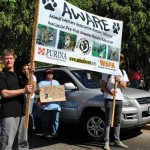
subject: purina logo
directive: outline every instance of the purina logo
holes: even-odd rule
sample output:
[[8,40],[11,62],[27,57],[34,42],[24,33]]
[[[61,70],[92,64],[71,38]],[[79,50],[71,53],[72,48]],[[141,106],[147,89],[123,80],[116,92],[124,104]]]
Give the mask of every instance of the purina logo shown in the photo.
[[45,55],[45,48],[43,48],[39,47],[38,50],[38,54],[41,55]]
[[57,6],[57,2],[56,4],[55,0],[42,0],[43,5],[44,3],[44,8],[49,10],[54,11]]

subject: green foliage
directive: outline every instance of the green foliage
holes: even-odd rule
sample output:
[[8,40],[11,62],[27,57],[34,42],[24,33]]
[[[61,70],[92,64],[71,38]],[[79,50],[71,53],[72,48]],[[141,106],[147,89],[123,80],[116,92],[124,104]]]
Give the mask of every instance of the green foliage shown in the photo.
[[[142,67],[145,67],[148,62],[148,58],[150,57],[150,49],[149,51],[150,43],[150,8],[150,0],[79,0],[66,0],[76,6],[88,12],[101,16],[119,20],[122,20],[124,25],[123,27],[122,46],[122,51],[125,55],[128,62],[128,64],[134,64],[135,62]],[[23,55],[22,60],[29,56],[30,48],[31,50],[31,45],[33,26],[34,10],[35,4],[35,0],[0,0],[0,32],[1,30],[0,37],[0,42],[1,40],[0,49],[1,51],[7,47],[11,47],[15,49],[17,54]]]
[[23,60],[28,58],[29,53],[31,45],[32,34],[33,22],[33,17],[34,12],[35,0],[1,0],[0,3],[0,32],[1,30],[0,37],[1,43],[0,47],[1,51],[6,48],[14,48],[17,55],[23,55]]

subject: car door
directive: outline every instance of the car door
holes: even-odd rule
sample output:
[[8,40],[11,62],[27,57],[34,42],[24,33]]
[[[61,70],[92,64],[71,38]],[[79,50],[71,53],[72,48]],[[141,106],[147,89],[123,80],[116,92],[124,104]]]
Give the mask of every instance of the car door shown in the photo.
[[[79,105],[78,102],[78,90],[65,90],[66,101],[65,102],[61,102],[61,111],[60,115],[61,119],[66,119],[70,118],[70,119],[75,117],[76,115],[76,111]],[[70,82],[74,84],[75,86],[75,84],[74,80],[70,77],[68,73],[62,70],[55,70],[54,73],[55,71],[54,75],[54,79],[55,79],[61,84],[59,85],[64,85],[66,83]]]

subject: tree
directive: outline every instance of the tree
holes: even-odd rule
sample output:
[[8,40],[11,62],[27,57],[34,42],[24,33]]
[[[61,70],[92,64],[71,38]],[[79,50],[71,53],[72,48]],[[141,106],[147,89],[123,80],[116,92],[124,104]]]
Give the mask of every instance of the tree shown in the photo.
[[1,0],[0,3],[0,31],[1,31],[0,35],[0,39],[1,43],[0,48],[2,50],[6,48],[14,48],[17,55],[18,56],[24,61],[27,61],[31,47],[31,43],[32,35],[34,14],[35,0]]
[[[126,57],[126,66],[129,71],[131,64],[142,67],[146,78],[149,77],[150,82],[150,73],[149,69],[150,65],[148,62],[150,57],[150,49],[149,51],[150,43],[150,33],[149,35],[150,27],[150,4],[149,0],[81,0],[83,1],[75,0],[66,0],[76,6],[88,12],[101,16],[119,20],[122,20],[124,24],[123,26],[122,47],[122,51]],[[31,47],[31,43],[33,27],[34,12],[35,4],[35,0],[0,0],[0,31],[1,31],[0,35],[0,39],[1,43],[0,47],[1,51],[7,47],[11,47],[15,49],[18,56],[20,54],[21,60],[25,61],[29,58],[29,54]]]

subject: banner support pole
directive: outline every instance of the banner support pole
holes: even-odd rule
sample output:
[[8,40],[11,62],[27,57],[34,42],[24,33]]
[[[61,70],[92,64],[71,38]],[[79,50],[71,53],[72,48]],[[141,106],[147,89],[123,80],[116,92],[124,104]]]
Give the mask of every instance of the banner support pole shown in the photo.
[[[113,97],[113,107],[112,112],[111,123],[111,127],[115,126],[114,125],[114,118],[115,112],[116,98],[116,93]],[[115,79],[114,88],[115,92],[116,91],[117,85],[117,81]]]
[[[30,63],[31,67],[34,63],[34,56],[35,50],[36,40],[37,28],[38,20],[39,8],[39,4],[40,0],[36,0],[35,10],[34,19],[33,28],[32,43],[31,48]],[[29,121],[30,101],[31,94],[28,94],[27,97],[26,101],[26,105],[25,120],[25,125],[24,123],[25,128],[28,128]],[[31,71],[29,71],[29,76],[28,85],[32,85],[33,81],[33,72]]]

